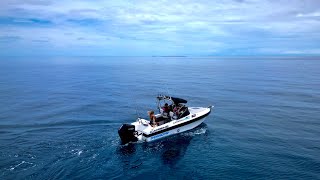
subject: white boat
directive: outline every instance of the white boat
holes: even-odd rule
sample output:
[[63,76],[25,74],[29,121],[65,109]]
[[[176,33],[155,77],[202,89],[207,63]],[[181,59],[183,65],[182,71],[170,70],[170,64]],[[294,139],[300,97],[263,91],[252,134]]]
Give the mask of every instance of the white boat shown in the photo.
[[[120,137],[123,144],[124,143],[142,141],[148,142],[160,139],[169,136],[193,129],[199,125],[204,121],[206,116],[209,115],[213,106],[205,107],[187,107],[186,105],[187,101],[183,99],[162,95],[157,96],[159,113],[155,115],[157,120],[156,121],[158,125],[154,127],[151,125],[149,120],[141,118],[138,118],[137,121],[130,124],[123,124],[118,131]],[[169,110],[163,110],[163,106],[164,102],[168,104]]]

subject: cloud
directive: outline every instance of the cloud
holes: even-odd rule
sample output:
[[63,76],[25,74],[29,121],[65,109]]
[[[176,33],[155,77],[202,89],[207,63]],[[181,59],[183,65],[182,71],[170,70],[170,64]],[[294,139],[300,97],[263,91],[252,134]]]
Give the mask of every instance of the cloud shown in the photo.
[[[74,1],[68,0],[64,1],[42,0],[2,0],[0,4],[0,37],[20,37],[19,41],[13,39],[11,44],[16,43],[16,51],[22,48],[38,48],[39,44],[44,48],[51,49],[51,52],[60,52],[69,53],[65,50],[70,48],[70,54],[77,54],[81,55],[85,52],[96,53],[105,52],[105,55],[120,55],[124,53],[128,55],[204,55],[225,54],[237,52],[241,54],[250,53],[260,54],[293,52],[310,53],[318,52],[310,49],[319,49],[318,44],[320,36],[319,2],[310,0],[303,1],[295,0],[289,3],[285,0],[275,1],[238,0],[206,1],[202,0],[152,1],[141,0],[137,1],[106,1],[100,0],[94,1],[84,0]],[[0,46],[4,49],[13,48],[0,39]]]
[[305,13],[299,13],[298,12],[297,17],[320,17],[320,10],[319,12]]
[[22,39],[21,37],[17,36],[0,36],[0,43],[9,43],[18,41]]

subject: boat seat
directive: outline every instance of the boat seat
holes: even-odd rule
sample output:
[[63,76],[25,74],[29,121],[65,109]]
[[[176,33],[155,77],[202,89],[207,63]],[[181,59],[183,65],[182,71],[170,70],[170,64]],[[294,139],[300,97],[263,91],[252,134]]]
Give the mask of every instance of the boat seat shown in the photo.
[[179,119],[184,117],[190,114],[190,113],[187,107],[183,107],[180,112],[179,117]]
[[172,120],[174,120],[178,119],[178,117],[175,113],[171,112],[170,111],[170,116]]
[[168,118],[168,113],[164,112],[162,114],[163,119],[164,118]]
[[160,125],[164,124],[171,121],[171,119],[169,118],[165,118],[161,116],[161,117],[156,118],[156,122]]

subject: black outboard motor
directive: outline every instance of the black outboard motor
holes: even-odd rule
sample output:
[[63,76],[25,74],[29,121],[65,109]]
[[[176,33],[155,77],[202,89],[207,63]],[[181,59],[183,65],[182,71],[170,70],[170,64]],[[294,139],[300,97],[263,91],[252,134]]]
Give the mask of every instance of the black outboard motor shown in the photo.
[[123,144],[125,144],[129,142],[134,142],[138,140],[136,136],[134,136],[135,130],[135,126],[130,124],[123,124],[118,131],[118,133],[120,137]]

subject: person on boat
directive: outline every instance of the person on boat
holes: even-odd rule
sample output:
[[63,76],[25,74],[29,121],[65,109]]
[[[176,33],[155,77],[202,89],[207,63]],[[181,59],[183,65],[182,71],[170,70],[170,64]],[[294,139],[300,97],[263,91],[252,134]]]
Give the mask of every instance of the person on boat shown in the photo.
[[181,104],[178,104],[178,106],[177,104],[173,110],[173,111],[177,116],[179,113],[180,108],[181,110]]
[[165,103],[165,104],[162,109],[164,110],[162,111],[168,114],[170,110],[168,104],[169,103]]
[[149,113],[150,123],[152,127],[156,127],[157,125],[156,120],[156,116],[154,115],[154,111],[150,111],[149,110],[148,115]]

